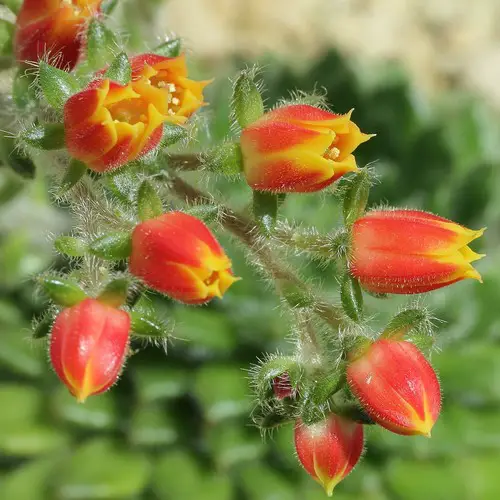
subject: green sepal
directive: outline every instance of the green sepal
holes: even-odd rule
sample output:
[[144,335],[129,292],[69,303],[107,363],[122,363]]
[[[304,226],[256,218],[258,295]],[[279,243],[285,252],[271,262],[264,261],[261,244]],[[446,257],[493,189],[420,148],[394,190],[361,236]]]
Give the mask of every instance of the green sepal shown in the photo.
[[47,337],[50,333],[54,320],[51,314],[47,314],[39,320],[33,325],[33,329],[32,338],[35,339],[41,339]]
[[85,242],[78,238],[73,237],[69,236],[59,236],[54,242],[54,246],[57,251],[62,254],[67,255],[71,257],[79,257],[83,256],[86,252],[87,246]]
[[103,0],[100,6],[100,11],[101,13],[106,15],[110,15],[118,4],[118,0]]
[[87,172],[87,168],[86,164],[76,159],[72,159],[62,180],[58,195],[61,195],[76,185],[83,177]]
[[232,101],[232,110],[237,121],[241,128],[244,128],[261,118],[264,113],[264,106],[262,97],[258,86],[255,82],[253,72],[248,70],[242,70],[234,83]]
[[340,366],[334,371],[321,376],[316,374],[310,388],[307,392],[306,398],[314,405],[324,405],[336,392],[340,390],[345,381],[344,367]]
[[211,150],[203,154],[203,158],[202,158],[204,169],[227,176],[233,176],[241,173],[243,169],[243,160],[240,145],[236,143],[226,142]]
[[104,260],[123,260],[129,258],[131,251],[131,234],[126,232],[115,232],[106,234],[92,241],[87,250],[92,254]]
[[14,77],[12,89],[12,97],[14,102],[18,108],[24,110],[35,106],[38,101],[35,82],[37,76],[23,68],[19,68]]
[[145,180],[139,188],[137,195],[137,210],[138,216],[141,221],[145,221],[159,216],[163,214],[163,204],[155,189],[149,181]]
[[35,148],[43,150],[57,150],[65,148],[65,136],[64,125],[61,123],[48,123],[41,125],[34,125],[20,134],[20,140]]
[[410,332],[430,334],[431,322],[427,310],[418,308],[410,308],[402,311],[392,318],[382,333],[380,338],[396,340],[403,340]]
[[278,195],[271,193],[257,191],[253,191],[253,213],[255,218],[263,232],[268,234],[272,233],[276,223],[279,202]]
[[87,296],[83,289],[73,280],[55,277],[43,277],[41,280],[41,285],[51,300],[56,304],[65,307],[71,307],[83,301]]
[[161,321],[149,314],[144,314],[138,311],[133,311],[131,314],[132,323],[131,324],[131,333],[139,337],[158,338],[165,338],[169,334],[163,321]]
[[49,105],[56,109],[61,110],[70,96],[76,93],[80,90],[80,85],[76,78],[71,74],[54,67],[43,61],[40,61],[39,66],[38,81],[43,94]]
[[126,53],[122,52],[116,56],[107,70],[104,76],[117,83],[124,85],[128,84],[131,80],[132,72],[130,61]]
[[173,124],[167,122],[163,124],[162,138],[160,143],[160,147],[165,148],[173,145],[179,142],[179,141],[187,139],[189,135],[187,128],[179,125]]
[[342,281],[340,289],[341,301],[344,311],[349,318],[358,323],[362,319],[363,313],[363,294],[358,281],[347,272],[346,272]]
[[367,171],[361,170],[350,182],[350,184],[344,195],[343,206],[343,215],[346,226],[350,226],[360,217],[364,214],[368,200],[371,186],[371,181]]
[[116,50],[119,45],[113,31],[106,27],[104,23],[96,18],[94,18],[90,21],[87,33],[86,53],[88,63],[92,69],[98,70],[108,65],[110,60],[114,58]]
[[252,414],[252,419],[255,424],[259,429],[264,430],[268,430],[275,429],[290,422],[294,420],[291,416],[284,414],[284,412],[275,411],[271,411],[267,410],[261,411],[255,410]]
[[182,40],[179,38],[174,38],[176,39],[169,40],[159,45],[152,50],[152,53],[162,56],[167,57],[177,57],[181,54],[182,44]]
[[354,397],[346,386],[334,395],[331,402],[331,409],[337,414],[345,417],[358,423],[366,425],[374,425],[375,423],[364,410],[360,404]]
[[111,307],[117,308],[121,306],[126,303],[129,288],[130,284],[130,280],[126,278],[118,278],[108,283],[102,291],[97,298],[98,301]]
[[12,168],[12,170],[25,179],[33,179],[36,174],[36,168],[34,163],[25,151],[17,146],[15,138],[6,136],[0,137],[1,158],[5,164]]

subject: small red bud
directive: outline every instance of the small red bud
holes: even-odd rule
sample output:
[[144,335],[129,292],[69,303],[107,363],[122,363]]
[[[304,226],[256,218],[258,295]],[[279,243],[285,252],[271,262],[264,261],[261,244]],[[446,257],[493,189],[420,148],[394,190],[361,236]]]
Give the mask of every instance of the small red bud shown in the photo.
[[294,391],[292,387],[288,373],[283,373],[283,374],[273,379],[272,384],[273,390],[275,395],[277,399],[281,400],[290,397],[294,397]]
[[307,427],[301,420],[296,422],[295,431],[295,446],[298,458],[306,471],[323,486],[327,495],[331,496],[336,485],[348,475],[359,460],[363,450],[364,434],[362,425],[339,416],[332,414],[325,420]]
[[407,341],[380,339],[363,349],[356,351],[347,369],[347,377],[350,388],[359,400],[371,419],[383,427],[395,433],[405,435],[423,435],[428,436],[439,415],[441,406],[440,386],[436,375],[432,367],[421,352],[411,343]]
[[130,317],[128,313],[101,303],[95,299],[87,298],[75,306],[65,309],[57,316],[52,331],[50,342],[50,359],[57,375],[79,402],[84,402],[88,396],[104,392],[114,384],[122,369],[128,347],[130,324]]

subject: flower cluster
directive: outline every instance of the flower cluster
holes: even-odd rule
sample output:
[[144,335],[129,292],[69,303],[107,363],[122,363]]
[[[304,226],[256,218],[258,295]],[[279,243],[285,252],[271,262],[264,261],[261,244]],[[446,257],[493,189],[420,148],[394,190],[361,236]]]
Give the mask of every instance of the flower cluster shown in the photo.
[[[212,231],[225,230],[242,244],[248,260],[275,288],[296,341],[292,355],[267,356],[251,373],[256,402],[252,418],[263,431],[288,423],[295,426],[295,449],[303,468],[331,495],[336,485],[351,472],[364,451],[364,425],[378,425],[396,434],[429,436],[442,408],[439,381],[428,359],[432,349],[416,347],[432,343],[432,319],[425,307],[410,305],[393,317],[375,339],[363,303],[364,291],[374,296],[427,293],[469,278],[482,281],[472,263],[483,257],[468,246],[484,233],[417,209],[367,208],[373,177],[370,169],[362,166],[357,151],[370,138],[352,119],[353,111],[336,115],[322,103],[298,98],[267,111],[252,70],[241,71],[234,83],[231,112],[241,136],[197,154],[170,148],[188,143],[187,125],[192,116],[205,106],[204,89],[211,81],[190,79],[180,39],[169,40],[145,54],[129,57],[105,22],[110,3],[97,0],[25,0],[18,14],[14,48],[19,68],[12,95],[17,95],[28,65],[38,64],[33,96],[22,94],[36,112],[22,114],[34,119],[12,133],[13,152],[25,154],[22,166],[36,168],[30,157],[36,149],[52,152],[54,193],[70,205],[75,220],[74,231],[55,240],[56,251],[70,258],[67,275],[43,275],[39,280],[52,303],[36,332],[37,339],[49,334],[50,361],[57,375],[79,402],[108,390],[118,379],[136,338],[164,342],[169,336],[168,321],[149,298],[152,291],[191,307],[222,298],[239,278],[233,274],[232,262]],[[330,234],[303,230],[279,213],[286,196],[292,193],[330,192],[339,179],[343,218],[342,226]],[[252,194],[251,208],[241,214],[182,178],[184,168],[241,179],[243,193]],[[304,280],[287,260],[291,252],[336,264],[339,277],[339,300],[330,300]]]

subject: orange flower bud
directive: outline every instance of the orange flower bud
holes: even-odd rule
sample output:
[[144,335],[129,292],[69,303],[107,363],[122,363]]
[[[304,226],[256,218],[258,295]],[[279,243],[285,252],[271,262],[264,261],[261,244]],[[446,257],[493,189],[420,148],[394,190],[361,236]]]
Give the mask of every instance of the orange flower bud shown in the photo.
[[350,388],[372,420],[394,433],[405,435],[423,435],[428,436],[439,415],[441,407],[440,385],[432,367],[421,352],[410,342],[398,340],[379,339],[366,348],[351,354],[352,359],[347,368],[347,377]]
[[363,450],[364,434],[362,425],[339,416],[331,414],[326,420],[309,426],[298,420],[295,427],[295,446],[298,458],[306,471],[323,486],[327,495],[331,496],[336,485],[348,475],[360,459]]
[[378,293],[410,294],[426,292],[469,278],[481,281],[481,276],[470,263],[483,257],[470,249],[468,244],[483,234],[484,229],[474,231],[441,217],[421,211],[413,210],[376,210],[368,213],[355,222],[352,229],[352,244],[350,260],[350,270],[365,289]]
[[216,296],[221,298],[228,288],[238,279],[233,276],[231,269],[231,261],[206,225],[196,217],[180,212],[170,212],[159,217],[145,221],[136,226],[132,235],[132,250],[129,263],[129,270],[135,276],[143,280],[146,285],[175,299],[188,304],[199,304],[207,302]]
[[241,146],[245,174],[248,184],[255,190],[278,192],[308,192],[317,191],[331,184],[347,172],[358,170],[353,152],[360,144],[368,140],[373,136],[362,133],[356,124],[350,120],[351,112],[344,115],[338,115],[307,105],[290,105],[268,112],[261,118],[244,129],[241,135]]
[[16,23],[17,29],[15,34],[14,49],[17,60],[22,63],[41,60],[49,58],[52,65],[65,70],[71,70],[76,64],[79,58],[82,41],[81,33],[85,25],[90,18],[98,13],[102,0],[24,0],[18,15]]
[[50,342],[50,359],[57,375],[79,402],[85,401],[87,397],[104,392],[114,384],[121,372],[127,351],[131,321],[128,313],[114,308],[104,304],[95,299],[87,298],[75,306],[65,309],[57,316],[52,331]]
[[131,59],[132,73],[132,81],[126,85],[121,85],[108,79],[99,78],[93,82],[84,90],[69,98],[64,107],[64,119],[67,149],[73,157],[86,163],[89,168],[98,172],[110,171],[144,155],[158,145],[161,139],[164,121],[183,125],[191,114],[204,104],[202,94],[203,88],[209,82],[195,82],[188,79],[184,56],[169,58],[152,54],[145,54]]

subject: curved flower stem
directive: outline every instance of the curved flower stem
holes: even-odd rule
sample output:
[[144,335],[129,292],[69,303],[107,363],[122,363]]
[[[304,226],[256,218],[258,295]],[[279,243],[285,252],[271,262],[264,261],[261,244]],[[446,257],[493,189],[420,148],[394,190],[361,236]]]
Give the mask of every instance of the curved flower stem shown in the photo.
[[[224,228],[238,238],[260,261],[266,270],[276,282],[286,282],[294,287],[309,303],[314,312],[334,328],[339,328],[343,323],[343,313],[342,309],[329,304],[315,296],[308,286],[294,273],[280,262],[269,247],[263,243],[256,224],[250,219],[237,213],[225,206],[220,206],[221,223]],[[190,204],[213,203],[213,199],[208,195],[188,183],[173,173],[167,173],[170,189],[180,198]]]

